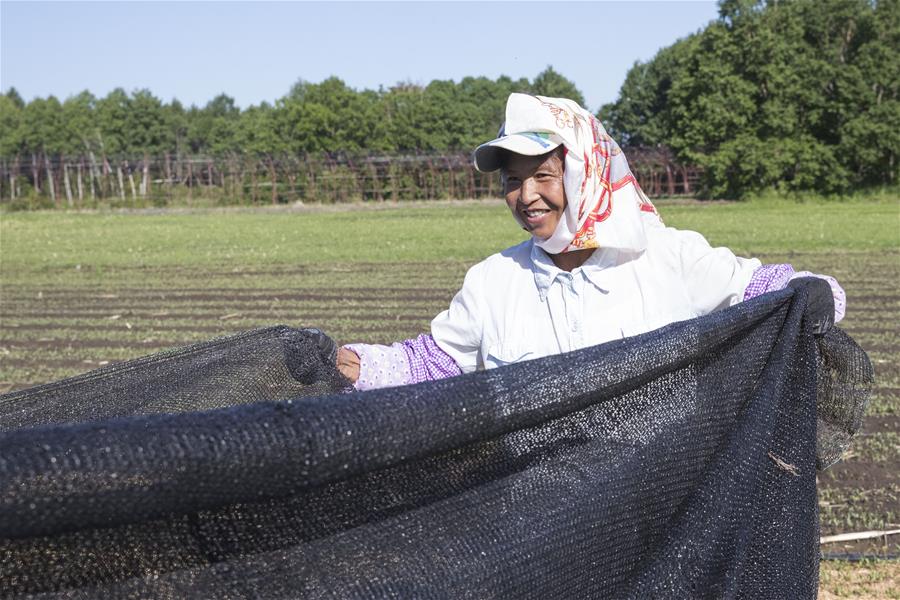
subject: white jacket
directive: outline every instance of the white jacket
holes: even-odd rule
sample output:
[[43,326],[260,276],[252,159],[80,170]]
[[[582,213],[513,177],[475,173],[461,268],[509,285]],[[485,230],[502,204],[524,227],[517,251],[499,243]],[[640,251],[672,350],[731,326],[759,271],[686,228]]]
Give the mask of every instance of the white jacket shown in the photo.
[[598,248],[585,264],[569,273],[557,268],[546,253],[529,240],[492,256],[472,267],[449,307],[432,321],[431,333],[438,346],[453,358],[464,373],[578,349],[656,329],[671,322],[693,318],[739,302],[760,260],[736,257],[728,248],[712,248],[699,233],[660,227],[647,227],[647,249],[638,253]]

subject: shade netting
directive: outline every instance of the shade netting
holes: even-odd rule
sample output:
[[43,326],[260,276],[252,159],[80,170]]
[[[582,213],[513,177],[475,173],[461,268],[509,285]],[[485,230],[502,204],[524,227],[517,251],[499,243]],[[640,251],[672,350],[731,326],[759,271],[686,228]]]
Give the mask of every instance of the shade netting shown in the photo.
[[806,288],[764,295],[718,313],[600,346],[446,380],[352,394],[307,331],[280,327],[259,330],[115,365],[82,376],[0,397],[0,590],[8,596],[94,598],[813,598],[819,570],[815,467],[833,463],[860,424],[873,374],[867,356],[838,328],[815,340],[805,320]]

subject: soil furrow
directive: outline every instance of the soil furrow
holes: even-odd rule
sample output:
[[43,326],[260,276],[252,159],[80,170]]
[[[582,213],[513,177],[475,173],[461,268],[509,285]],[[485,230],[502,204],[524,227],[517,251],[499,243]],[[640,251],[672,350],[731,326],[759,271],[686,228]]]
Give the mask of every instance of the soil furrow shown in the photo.
[[[891,485],[900,485],[900,471],[897,466],[881,462],[876,463],[853,459],[841,462],[818,474],[819,486],[823,488],[840,489],[883,489]],[[895,504],[892,509],[898,509]]]
[[867,433],[873,433],[896,432],[900,431],[900,415],[872,415],[866,417],[862,428],[862,432]]
[[[226,325],[198,325],[192,324],[187,326],[175,325],[133,325],[133,330],[128,330],[126,326],[118,322],[112,322],[107,326],[73,324],[63,323],[43,323],[23,325],[14,325],[4,326],[6,330],[27,331],[95,331],[99,332],[120,331],[176,331],[188,334],[192,332],[211,333],[223,332],[223,334],[234,333],[248,329],[248,327],[230,327]],[[367,333],[388,332],[394,331],[381,325],[353,324],[353,330]],[[320,320],[320,323],[332,323],[341,319]],[[295,322],[289,326],[300,328]],[[272,324],[279,324],[278,320],[273,320]]]
[[[85,297],[103,299],[113,296],[124,298],[192,295],[194,294],[211,295],[232,293],[244,295],[261,296],[303,292],[304,288],[300,287],[288,288],[251,288],[220,287],[174,288],[169,290],[154,288],[138,288],[119,287],[99,292],[94,288],[36,288],[34,292],[40,291],[44,297],[57,297],[61,299],[68,299]],[[453,290],[449,287],[328,287],[328,294],[367,294],[380,293],[413,294],[422,292],[437,293]],[[34,296],[21,294],[11,296],[6,293],[5,298],[12,299],[34,299]],[[321,291],[310,289],[311,293]]]
[[[213,333],[220,335],[229,335],[233,332],[214,327],[185,329],[175,328],[166,328],[167,331],[177,331],[186,335],[181,339],[158,339],[146,340],[97,338],[93,339],[50,339],[24,340],[0,339],[0,347],[12,351],[42,349],[66,349],[89,348],[99,349],[120,348],[168,348],[193,343],[199,340],[190,336],[192,332]],[[364,331],[368,335],[387,335],[395,333],[396,329],[381,328],[368,328]],[[149,331],[141,331],[139,335],[146,336]],[[330,328],[334,331],[343,329],[337,328]],[[361,329],[354,327],[355,332]],[[97,331],[109,331],[101,329]]]
[[[142,298],[153,302],[142,302],[122,304],[123,300],[139,300],[137,299],[115,299],[107,300],[91,299],[86,302],[75,299],[66,302],[52,303],[56,306],[84,306],[113,307],[158,307],[162,302],[177,303],[234,303],[295,302],[321,301],[334,302],[345,302],[349,301],[370,303],[387,301],[402,302],[428,301],[449,303],[452,294],[424,294],[400,296],[388,295],[379,296],[371,294],[338,295],[334,294],[286,294],[275,296],[258,296],[254,297],[203,295],[181,296],[162,296],[155,298]],[[26,302],[13,304],[7,303],[0,304],[0,308],[4,313],[7,307],[15,307],[19,306],[32,307],[50,304],[40,300],[34,300]]]
[[[197,312],[147,312],[123,311],[115,314],[119,314],[121,318],[129,317],[145,319],[162,319],[167,320],[180,319],[201,321],[206,320],[211,321],[237,319],[288,319],[292,321],[299,319],[368,321],[372,320],[391,321],[415,321],[424,319],[431,320],[436,315],[432,312],[425,315],[399,314],[346,314],[335,311],[327,313],[309,313],[287,314],[289,310],[281,311],[268,310],[264,312],[252,311],[246,311],[229,317],[230,313],[239,311]],[[78,318],[104,320],[112,316],[107,313],[79,312],[62,313],[50,312],[33,312],[18,318],[41,319]],[[4,328],[11,325],[3,324]]]

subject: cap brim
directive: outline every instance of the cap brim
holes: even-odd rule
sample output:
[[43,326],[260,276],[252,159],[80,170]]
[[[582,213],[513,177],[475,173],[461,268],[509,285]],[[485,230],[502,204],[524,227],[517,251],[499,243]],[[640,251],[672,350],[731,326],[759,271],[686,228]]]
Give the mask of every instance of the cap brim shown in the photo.
[[564,142],[557,134],[549,133],[538,133],[526,132],[506,135],[479,146],[474,153],[474,164],[477,170],[484,172],[492,172],[501,168],[504,151],[530,156],[536,156],[549,153]]

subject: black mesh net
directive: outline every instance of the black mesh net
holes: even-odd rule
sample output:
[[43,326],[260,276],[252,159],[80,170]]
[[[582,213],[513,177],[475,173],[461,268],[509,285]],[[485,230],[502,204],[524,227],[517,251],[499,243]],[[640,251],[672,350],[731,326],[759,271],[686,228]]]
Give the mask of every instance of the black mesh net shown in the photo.
[[804,318],[806,289],[771,293],[715,314],[602,346],[440,381],[352,394],[308,333],[279,326],[141,359],[0,398],[0,590],[9,595],[76,598],[98,597],[519,598],[652,597],[813,598],[817,589],[818,549],[815,466],[832,462],[859,427],[873,374],[863,351],[838,329],[815,341]]

